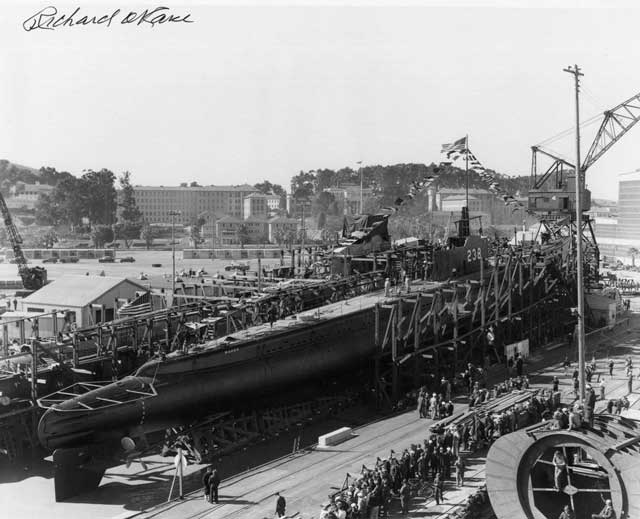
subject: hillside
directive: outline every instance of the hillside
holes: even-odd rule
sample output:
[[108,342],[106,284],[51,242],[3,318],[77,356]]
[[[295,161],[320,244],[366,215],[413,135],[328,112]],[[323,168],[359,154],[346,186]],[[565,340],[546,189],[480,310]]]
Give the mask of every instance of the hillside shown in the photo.
[[20,181],[31,184],[37,181],[42,182],[41,179],[40,172],[33,168],[16,164],[4,159],[0,159],[0,189],[3,192],[7,192],[10,187]]

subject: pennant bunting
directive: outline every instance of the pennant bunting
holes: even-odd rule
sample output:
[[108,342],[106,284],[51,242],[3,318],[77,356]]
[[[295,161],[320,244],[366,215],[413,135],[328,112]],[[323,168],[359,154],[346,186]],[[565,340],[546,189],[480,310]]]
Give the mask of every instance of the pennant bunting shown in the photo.
[[[469,170],[474,171],[488,184],[488,190],[503,200],[505,205],[512,208],[512,213],[516,211],[521,210],[533,216],[537,216],[534,212],[526,208],[524,204],[508,193],[501,187],[494,174],[484,167],[477,157],[468,149],[466,137],[449,144],[443,144],[441,154],[444,160],[441,160],[441,165],[451,165],[456,162],[461,160],[465,162]],[[464,167],[459,164],[458,167]]]

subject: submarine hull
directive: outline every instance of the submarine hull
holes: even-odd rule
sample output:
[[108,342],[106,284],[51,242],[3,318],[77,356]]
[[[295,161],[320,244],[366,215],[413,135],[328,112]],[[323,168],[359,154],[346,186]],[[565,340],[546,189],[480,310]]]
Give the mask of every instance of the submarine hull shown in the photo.
[[[41,443],[48,449],[73,448],[92,443],[99,443],[127,435],[133,430],[147,433],[181,424],[187,419],[239,407],[251,407],[252,402],[262,401],[267,395],[303,388],[314,381],[359,368],[370,360],[374,352],[374,312],[364,310],[288,330],[284,333],[269,334],[246,341],[240,341],[190,354],[172,356],[146,363],[134,375],[63,402],[47,410],[39,422],[38,433]],[[98,407],[95,403],[120,402]],[[130,400],[131,395],[142,395]]]

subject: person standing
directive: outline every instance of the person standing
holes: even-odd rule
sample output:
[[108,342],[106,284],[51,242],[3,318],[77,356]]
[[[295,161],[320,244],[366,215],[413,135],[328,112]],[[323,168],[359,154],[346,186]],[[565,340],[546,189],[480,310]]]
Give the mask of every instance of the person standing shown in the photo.
[[210,476],[209,481],[211,500],[217,504],[218,502],[218,488],[220,484],[220,478],[217,469],[213,469],[211,473],[211,478]]
[[275,301],[272,301],[269,307],[267,312],[268,320],[269,323],[271,328],[273,327],[273,323],[277,320],[278,308],[278,307]]
[[424,404],[425,397],[426,397],[424,388],[421,388],[417,400],[417,409],[419,417],[419,418],[423,418],[425,417],[424,412],[425,402]]
[[444,500],[443,496],[443,492],[444,482],[442,477],[441,472],[437,472],[433,485],[434,483],[435,496],[436,504],[438,505]]
[[552,383],[553,385],[553,391],[554,393],[558,392],[559,388],[559,380],[557,376],[554,376],[553,379]]
[[562,365],[564,372],[565,376],[567,373],[567,371],[570,366],[569,356],[567,355],[566,355],[563,361]]
[[522,357],[518,354],[517,358],[515,362],[516,373],[518,377],[522,377],[523,373],[523,365],[524,363]]
[[603,378],[600,382],[599,386],[600,394],[600,400],[605,400],[605,385],[604,380]]
[[459,454],[455,462],[456,476],[456,483],[458,487],[462,487],[463,485],[465,466],[464,461]]
[[403,517],[407,515],[409,510],[410,490],[407,479],[404,479],[400,488],[399,492]]
[[286,508],[286,501],[284,497],[279,494],[279,492],[276,492],[277,499],[276,502],[276,512],[275,512],[277,517],[284,517]]
[[564,479],[564,473],[566,469],[566,462],[564,456],[560,450],[556,450],[554,454],[553,460],[554,470],[554,486],[555,490],[559,492],[561,490]]
[[202,481],[204,492],[204,497],[205,501],[210,502],[211,502],[210,495],[210,486],[209,481],[211,477],[212,472],[212,468],[210,465],[206,470],[205,474],[203,476]]
[[608,363],[609,371],[610,378],[614,378],[613,377],[614,361],[611,359],[609,359],[609,365]]
[[588,423],[589,427],[593,427],[594,423],[595,403],[597,398],[593,389],[591,385],[587,385],[586,388],[584,407],[584,417],[586,422]]
[[628,393],[631,394],[632,392],[633,375],[631,371],[632,370],[629,370],[628,375]]

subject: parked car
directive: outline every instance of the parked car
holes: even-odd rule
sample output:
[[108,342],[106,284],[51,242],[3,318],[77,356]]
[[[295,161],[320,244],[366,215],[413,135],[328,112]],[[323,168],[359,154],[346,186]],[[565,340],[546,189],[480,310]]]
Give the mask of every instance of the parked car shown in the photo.
[[135,258],[134,258],[130,256],[126,257],[120,258],[120,263],[131,263],[135,262]]
[[100,263],[113,263],[115,262],[115,258],[111,256],[104,256],[98,259],[99,264]]
[[56,257],[50,257],[43,259],[42,263],[56,263],[58,262],[58,258]]
[[76,256],[70,256],[68,257],[63,257],[59,259],[59,262],[62,263],[77,263],[79,262],[79,258]]

